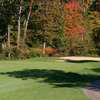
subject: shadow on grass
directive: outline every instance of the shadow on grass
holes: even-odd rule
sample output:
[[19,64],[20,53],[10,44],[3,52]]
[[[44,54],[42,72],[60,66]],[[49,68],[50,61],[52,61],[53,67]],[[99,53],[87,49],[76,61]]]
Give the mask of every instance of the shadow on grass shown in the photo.
[[92,71],[100,73],[100,68],[95,68],[90,70],[92,70]]
[[90,60],[75,60],[67,59],[64,61],[74,63],[80,63],[93,62],[98,62],[100,61]]
[[35,80],[39,78],[40,78],[42,79],[37,81],[40,82],[49,83],[49,84],[54,86],[55,87],[81,87],[85,86],[89,83],[95,80],[100,78],[100,76],[89,74],[83,75],[76,73],[70,72],[66,72],[58,70],[51,70],[35,69],[27,69],[20,71],[8,72],[4,73],[0,73],[0,74],[4,75],[8,75],[10,77],[20,78],[24,80],[30,79],[34,79]]

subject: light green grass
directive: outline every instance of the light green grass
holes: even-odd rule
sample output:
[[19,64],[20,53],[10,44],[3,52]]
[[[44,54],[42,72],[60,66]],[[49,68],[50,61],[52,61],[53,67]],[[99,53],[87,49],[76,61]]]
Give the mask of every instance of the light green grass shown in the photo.
[[4,61],[0,61],[0,100],[91,100],[83,93],[82,88],[91,82],[95,80],[100,78],[100,73],[99,75],[100,69],[100,62],[79,62],[75,63],[63,62],[57,62],[55,61],[59,58],[33,58],[35,59],[23,60]]

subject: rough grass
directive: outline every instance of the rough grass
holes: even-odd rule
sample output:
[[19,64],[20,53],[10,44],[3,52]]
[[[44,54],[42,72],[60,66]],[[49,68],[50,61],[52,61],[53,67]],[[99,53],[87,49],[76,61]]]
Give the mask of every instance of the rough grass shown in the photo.
[[34,59],[25,60],[7,61],[0,61],[0,100],[91,100],[83,93],[82,88],[93,81],[97,79],[100,79],[100,62],[77,62],[72,63],[70,62],[57,62],[55,61],[59,58],[32,58]]

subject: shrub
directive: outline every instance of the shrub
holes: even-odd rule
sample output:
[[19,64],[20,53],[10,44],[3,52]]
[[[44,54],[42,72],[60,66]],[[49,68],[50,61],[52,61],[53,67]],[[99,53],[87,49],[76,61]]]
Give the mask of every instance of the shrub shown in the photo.
[[58,53],[56,53],[51,56],[57,57],[61,57],[62,55]]
[[31,57],[42,57],[42,52],[44,52],[40,49],[31,49],[30,54]]
[[58,53],[57,50],[51,47],[47,47],[46,50],[46,52],[48,56],[52,56],[56,53]]
[[2,54],[0,54],[0,60],[5,60],[7,58]]
[[28,49],[19,49],[15,46],[11,46],[10,48],[6,49],[7,50],[3,52],[3,53],[7,58],[10,52],[10,58],[13,59],[23,59],[31,57],[30,56],[30,50]]
[[8,48],[3,52],[6,57],[8,57],[8,56],[10,52],[11,59],[13,59],[17,58],[19,50],[18,52],[18,50],[16,46],[15,46]]
[[19,54],[18,52],[17,58],[22,59],[30,58],[30,50],[29,49],[25,50],[23,50],[19,49]]
[[55,49],[51,47],[48,47],[44,49],[37,48],[33,49],[31,49],[30,56],[33,57],[42,57],[43,56],[43,52],[45,49],[46,54],[45,52],[45,56],[61,56],[56,49]]

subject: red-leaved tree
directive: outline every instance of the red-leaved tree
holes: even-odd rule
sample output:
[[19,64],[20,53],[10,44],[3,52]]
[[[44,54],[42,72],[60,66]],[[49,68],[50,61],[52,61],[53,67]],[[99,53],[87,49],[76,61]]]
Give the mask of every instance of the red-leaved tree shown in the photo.
[[74,0],[71,1],[73,2],[65,4],[64,10],[65,14],[65,26],[64,31],[66,35],[66,36],[70,36],[74,34],[74,35],[82,37],[82,41],[83,39],[83,35],[85,31],[84,26],[82,24],[82,16],[83,18],[81,11],[82,13],[82,7],[78,5],[80,4]]

